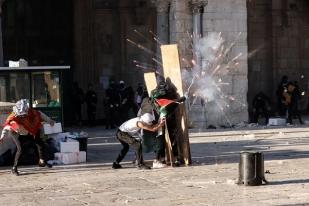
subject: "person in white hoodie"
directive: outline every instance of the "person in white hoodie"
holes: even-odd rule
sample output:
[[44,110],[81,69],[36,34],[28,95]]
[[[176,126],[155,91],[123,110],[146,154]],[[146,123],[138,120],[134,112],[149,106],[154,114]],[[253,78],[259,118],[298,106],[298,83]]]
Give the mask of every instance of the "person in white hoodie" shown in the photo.
[[140,117],[133,118],[123,123],[119,128],[116,134],[116,136],[119,141],[122,145],[123,147],[118,156],[113,164],[112,168],[116,169],[123,168],[121,167],[120,163],[126,155],[128,151],[130,146],[131,146],[136,150],[137,166],[140,169],[150,169],[150,167],[144,164],[143,160],[142,151],[142,144],[140,139],[141,135],[140,131],[141,129],[151,131],[156,131],[160,129],[165,123],[165,119],[163,118],[156,124],[151,123],[156,119],[153,115],[149,113],[145,113]]

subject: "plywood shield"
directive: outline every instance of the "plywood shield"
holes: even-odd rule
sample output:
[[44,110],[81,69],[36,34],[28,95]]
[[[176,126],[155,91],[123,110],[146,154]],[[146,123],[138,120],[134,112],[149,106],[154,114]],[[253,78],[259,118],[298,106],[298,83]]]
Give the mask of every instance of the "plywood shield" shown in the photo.
[[[166,80],[170,80],[171,82],[177,89],[179,96],[183,96],[184,94],[181,75],[181,70],[179,58],[178,47],[175,43],[172,45],[162,45],[161,48],[162,60],[163,66],[164,76]],[[185,107],[182,103],[178,108],[175,121],[176,121],[178,126],[177,131],[177,139],[179,151],[179,155],[182,161],[187,165],[191,164],[191,160],[190,147],[188,131],[187,115],[186,114]]]
[[154,90],[155,89],[157,85],[155,73],[154,72],[150,72],[148,73],[144,73],[144,78],[148,94],[150,95],[152,90]]

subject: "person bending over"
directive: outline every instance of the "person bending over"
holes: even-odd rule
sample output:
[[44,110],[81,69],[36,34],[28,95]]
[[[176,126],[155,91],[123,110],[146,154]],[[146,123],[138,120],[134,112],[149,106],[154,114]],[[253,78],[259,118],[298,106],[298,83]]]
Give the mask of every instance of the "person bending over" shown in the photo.
[[22,150],[21,144],[19,139],[19,135],[31,135],[34,139],[34,141],[38,149],[39,157],[39,166],[43,167],[47,166],[51,167],[51,165],[47,164],[44,157],[44,143],[40,137],[40,130],[42,126],[42,121],[50,123],[50,125],[54,126],[54,121],[43,113],[34,109],[29,108],[29,101],[26,99],[20,99],[13,107],[13,111],[8,117],[4,125],[0,138],[0,143],[7,138],[12,138],[15,144],[17,149],[12,170],[12,174],[19,175],[19,173],[17,169],[19,158],[21,154]]
[[140,138],[141,136],[140,131],[141,129],[151,131],[153,132],[159,130],[165,123],[165,119],[160,119],[159,123],[153,125],[152,123],[155,119],[153,115],[149,113],[145,113],[140,117],[133,118],[123,123],[119,128],[116,134],[116,136],[119,141],[122,145],[123,147],[118,156],[116,160],[113,164],[112,168],[117,169],[122,168],[121,164],[120,163],[126,155],[128,151],[130,146],[134,148],[136,152],[137,163],[137,167],[140,169],[150,169],[150,167],[144,164],[143,160],[142,151],[142,144]]

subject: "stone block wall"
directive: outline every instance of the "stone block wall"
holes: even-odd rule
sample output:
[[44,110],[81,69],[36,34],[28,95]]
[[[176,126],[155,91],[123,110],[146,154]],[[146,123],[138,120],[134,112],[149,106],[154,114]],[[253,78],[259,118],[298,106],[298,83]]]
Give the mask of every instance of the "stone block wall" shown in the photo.
[[[188,118],[193,122],[196,127],[211,125],[224,125],[235,124],[248,120],[247,105],[247,92],[248,84],[247,77],[248,65],[247,58],[248,54],[247,49],[247,15],[246,0],[208,0],[208,2],[204,9],[202,24],[204,37],[212,32],[217,33],[222,32],[222,37],[226,40],[225,47],[234,42],[240,31],[242,33],[235,45],[229,54],[229,59],[232,59],[240,53],[242,53],[237,70],[232,71],[228,75],[223,77],[229,86],[221,88],[225,95],[230,96],[236,96],[235,101],[228,99],[225,100],[229,107],[222,112],[220,106],[217,106],[216,103],[210,103],[206,104],[206,111],[204,107],[198,105],[200,101],[195,105],[193,105]],[[190,44],[192,44],[192,39],[190,36],[192,32],[193,12],[189,0],[171,0],[170,19],[170,43],[176,43],[179,45],[180,57],[188,60],[192,59],[192,51],[190,48]],[[202,1],[194,1],[198,3]]]
[[248,2],[248,46],[249,50],[248,63],[248,84],[249,90],[248,94],[249,112],[250,112],[252,108],[252,101],[255,95],[260,91],[264,92],[267,96],[271,97],[274,95],[273,74],[272,66],[273,61],[272,50],[272,11],[271,13],[272,2],[268,0],[261,0],[259,1],[252,1]]
[[[273,56],[274,84],[278,84],[282,75],[287,75],[290,81],[298,81],[301,88],[308,92],[309,78],[309,70],[307,62],[309,58],[308,53],[308,44],[305,43],[309,41],[309,21],[308,19],[309,5],[308,1],[302,0],[297,1],[291,0],[285,0],[283,1],[273,1],[272,8],[272,13],[273,23],[272,27],[273,41]],[[309,94],[301,99],[299,108],[304,111],[307,107]]]
[[192,13],[189,7],[189,0],[183,0],[181,1],[177,0],[173,0],[171,1],[170,18],[170,44],[178,44],[179,48],[180,56],[185,57],[183,58],[191,59],[192,57],[192,51],[189,50],[190,45],[192,42],[190,35],[192,31]]
[[[248,102],[251,104],[254,95],[262,91],[272,99],[272,104],[274,115],[276,112],[276,106],[277,102],[275,93],[282,76],[287,75],[291,81],[298,81],[301,88],[308,92],[309,79],[308,57],[308,48],[309,30],[309,22],[308,17],[309,3],[304,0],[294,1],[296,0],[274,0],[270,1],[266,0],[253,0],[248,2],[248,36],[249,58],[248,77],[249,83]],[[300,109],[306,109],[308,96],[306,96],[300,100]]]
[[234,47],[228,55],[230,60],[240,53],[243,55],[238,59],[239,65],[237,69],[229,72],[227,75],[230,80],[229,85],[230,89],[223,89],[228,93],[224,93],[236,99],[234,101],[227,98],[223,100],[230,106],[222,112],[220,108],[214,109],[216,105],[211,106],[206,104],[206,111],[207,107],[212,109],[207,111],[207,124],[218,125],[236,124],[244,121],[248,121],[247,102],[248,81],[247,77],[248,71],[248,62],[247,57],[248,57],[247,34],[247,9],[245,0],[226,0],[222,1],[214,0],[208,0],[208,5],[204,8],[203,21],[203,30],[204,36],[212,32],[220,33],[221,31],[226,46],[235,41],[240,31],[241,34]]

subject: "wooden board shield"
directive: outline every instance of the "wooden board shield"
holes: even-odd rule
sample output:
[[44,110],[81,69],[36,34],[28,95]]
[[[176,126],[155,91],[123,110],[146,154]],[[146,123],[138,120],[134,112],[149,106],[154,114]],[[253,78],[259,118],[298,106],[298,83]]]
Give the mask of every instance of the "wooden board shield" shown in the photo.
[[157,84],[156,80],[156,76],[154,72],[150,72],[148,73],[144,73],[144,78],[148,94],[150,95],[152,90],[154,90],[156,88]]
[[[162,45],[161,48],[162,59],[164,75],[165,79],[169,79],[175,86],[179,95],[183,96],[184,94],[181,75],[181,70],[179,58],[178,47],[176,43],[171,45]],[[179,155],[182,161],[187,165],[191,164],[190,144],[189,141],[188,128],[187,117],[184,104],[181,104],[178,109],[176,115],[176,121],[179,122],[179,127],[177,130],[177,138],[179,150]]]

